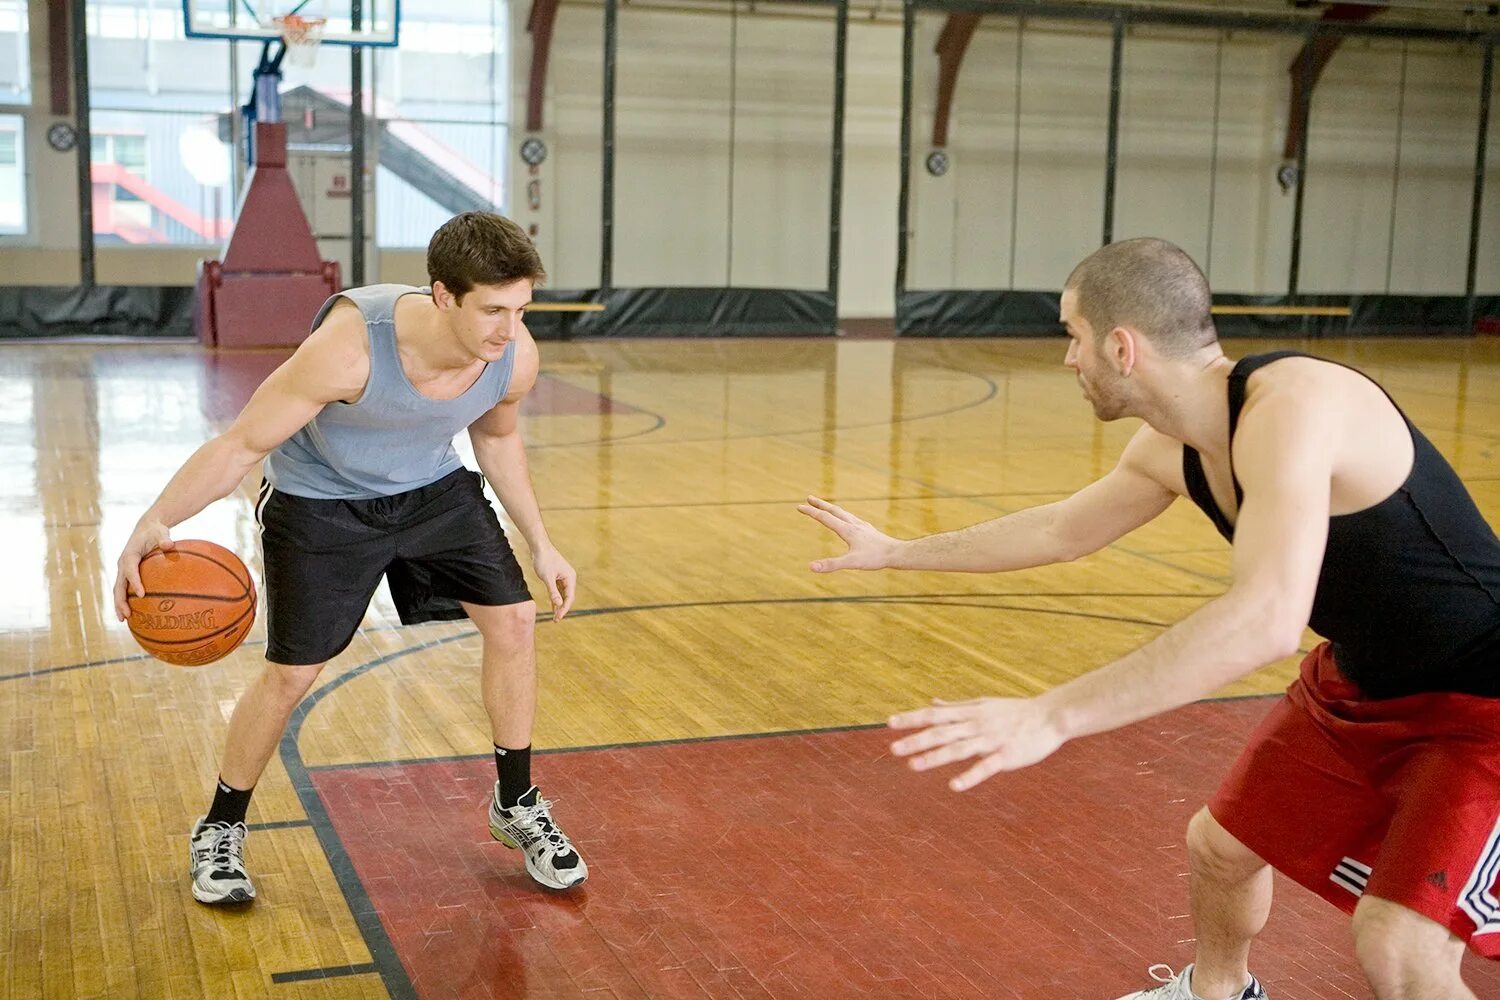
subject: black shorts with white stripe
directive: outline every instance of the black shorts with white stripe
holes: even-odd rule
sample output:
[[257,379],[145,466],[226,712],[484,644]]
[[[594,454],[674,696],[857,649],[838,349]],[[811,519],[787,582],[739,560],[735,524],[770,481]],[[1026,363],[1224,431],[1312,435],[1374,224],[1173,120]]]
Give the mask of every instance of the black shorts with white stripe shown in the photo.
[[531,600],[523,573],[483,490],[482,476],[462,468],[429,485],[391,496],[359,500],[314,499],[285,494],[264,483],[256,510],[261,529],[268,636],[266,659],[291,666],[325,662],[348,647],[384,575],[403,625],[465,618],[461,602],[483,605],[513,605]]

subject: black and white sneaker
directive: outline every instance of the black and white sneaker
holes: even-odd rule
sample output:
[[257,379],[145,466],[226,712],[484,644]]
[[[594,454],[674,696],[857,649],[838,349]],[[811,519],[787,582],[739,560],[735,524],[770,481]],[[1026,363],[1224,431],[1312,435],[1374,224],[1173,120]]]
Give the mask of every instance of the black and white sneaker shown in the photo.
[[198,820],[193,827],[190,844],[191,875],[193,880],[192,890],[195,900],[208,904],[244,903],[255,899],[255,891],[243,864],[243,845],[247,830],[245,824],[205,823],[206,817]]
[[[1174,974],[1168,965],[1153,965],[1147,972],[1162,985],[1124,995],[1118,1000],[1203,1000],[1191,990],[1191,977],[1194,966],[1190,964],[1180,973]],[[1252,976],[1247,986],[1232,1000],[1267,1000],[1267,994],[1258,981]],[[1157,971],[1164,970],[1164,974]]]
[[525,867],[532,878],[541,885],[554,889],[568,889],[582,883],[588,876],[587,866],[567,837],[555,824],[550,814],[551,801],[540,798],[539,790],[534,786],[521,796],[516,807],[502,808],[499,803],[499,785],[497,781],[489,807],[488,818],[491,836],[509,847],[521,849],[525,855]]

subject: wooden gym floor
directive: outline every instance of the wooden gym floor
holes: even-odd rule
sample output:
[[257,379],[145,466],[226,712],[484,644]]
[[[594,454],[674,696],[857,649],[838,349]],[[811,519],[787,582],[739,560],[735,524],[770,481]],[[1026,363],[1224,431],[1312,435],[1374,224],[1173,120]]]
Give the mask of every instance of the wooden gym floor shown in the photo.
[[[569,621],[539,625],[542,701],[536,734],[538,780],[594,869],[584,889],[557,896],[531,886],[515,854],[490,841],[482,815],[493,772],[477,685],[477,641],[466,622],[399,628],[384,594],[302,707],[254,797],[247,855],[261,899],[246,911],[209,910],[189,897],[185,832],[205,808],[229,711],[260,666],[262,629],[225,662],[194,671],[146,659],[107,609],[114,560],[134,521],[190,450],[224,425],[280,354],[210,354],[186,344],[0,346],[0,942],[0,995],[8,998],[327,997],[1112,997],[1145,984],[1147,965],[1190,959],[1182,828],[1291,670],[1282,663],[1182,712],[1069,746],[1047,763],[958,796],[889,757],[880,719],[933,697],[1036,692],[1139,644],[1226,587],[1227,547],[1186,503],[1111,549],[1078,563],[1003,576],[808,573],[807,562],[836,546],[793,506],[810,491],[836,499],[899,535],[952,528],[1064,495],[1109,469],[1132,428],[1096,424],[1052,341],[716,341],[543,343],[543,376],[523,424],[550,533],[581,572],[581,600]],[[1460,471],[1492,522],[1500,522],[1500,340],[1319,341],[1310,348],[1379,377]],[[1253,966],[1277,998],[1368,998],[1351,958],[1345,917],[1285,882]],[[250,483],[176,532],[217,540],[259,565]],[[1500,971],[1470,963],[1481,995],[1500,996]],[[1235,356],[1270,344],[1230,342]]]

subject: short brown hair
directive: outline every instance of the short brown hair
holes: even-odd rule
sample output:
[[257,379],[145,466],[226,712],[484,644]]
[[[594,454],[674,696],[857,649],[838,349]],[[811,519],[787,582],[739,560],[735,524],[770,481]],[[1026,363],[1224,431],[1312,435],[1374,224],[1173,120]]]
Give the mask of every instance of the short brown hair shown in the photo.
[[427,269],[431,282],[440,282],[460,300],[477,285],[505,285],[525,278],[539,284],[546,276],[540,257],[531,239],[517,223],[495,213],[471,211],[456,216],[441,226],[431,238],[427,251]]
[[1139,238],[1109,244],[1094,252],[1074,269],[1064,288],[1076,290],[1078,310],[1099,338],[1116,327],[1127,326],[1139,331],[1168,356],[1185,356],[1218,340],[1211,314],[1212,296],[1205,276],[1190,257],[1176,245],[1158,238]]

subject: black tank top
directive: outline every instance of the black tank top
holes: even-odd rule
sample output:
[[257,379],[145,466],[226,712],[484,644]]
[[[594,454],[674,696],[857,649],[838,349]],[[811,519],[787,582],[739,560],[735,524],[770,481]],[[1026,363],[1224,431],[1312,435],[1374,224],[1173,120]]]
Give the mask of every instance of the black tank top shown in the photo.
[[[1333,643],[1338,669],[1369,698],[1381,699],[1428,691],[1453,691],[1500,698],[1500,543],[1451,466],[1402,412],[1414,444],[1414,464],[1406,481],[1384,501],[1362,511],[1330,517],[1328,538],[1310,621],[1310,627]],[[1189,495],[1231,542],[1234,530],[1211,494],[1198,452],[1184,445],[1183,471]],[[1230,439],[1235,433],[1249,377],[1261,367],[1286,357],[1310,357],[1291,350],[1247,357],[1235,364],[1228,382]],[[1237,504],[1244,499],[1236,477],[1233,482]]]

